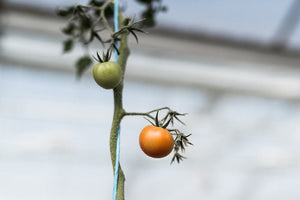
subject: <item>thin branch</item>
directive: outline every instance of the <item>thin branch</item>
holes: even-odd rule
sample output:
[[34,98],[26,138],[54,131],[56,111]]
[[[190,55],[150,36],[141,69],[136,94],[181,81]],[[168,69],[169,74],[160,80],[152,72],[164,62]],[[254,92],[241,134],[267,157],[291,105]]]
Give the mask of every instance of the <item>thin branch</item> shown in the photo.
[[151,116],[149,112],[147,113],[133,112],[125,112],[124,116],[145,116],[151,118],[153,120],[154,120],[156,119],[152,116]]
[[168,107],[161,107],[163,108],[159,108],[148,112],[148,114],[150,114],[154,112],[156,112],[162,110],[166,110],[173,111]]
[[78,5],[78,7],[89,9],[101,10],[103,8],[101,7],[94,6],[86,5]]
[[110,33],[112,36],[113,32],[113,31],[108,22],[105,16],[105,10],[107,6],[111,3],[113,3],[113,0],[107,0],[101,7],[101,11],[100,15],[103,21],[103,23],[106,28]]

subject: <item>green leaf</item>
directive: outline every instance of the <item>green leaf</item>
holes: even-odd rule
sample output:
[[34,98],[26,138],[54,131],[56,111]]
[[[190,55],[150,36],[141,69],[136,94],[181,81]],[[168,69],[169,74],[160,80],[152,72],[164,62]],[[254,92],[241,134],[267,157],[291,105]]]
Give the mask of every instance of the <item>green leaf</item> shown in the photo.
[[174,118],[182,124],[185,125],[185,123],[176,116],[178,115],[175,115]]
[[91,28],[92,24],[92,20],[91,19],[86,17],[82,17],[80,21],[81,28],[82,32],[83,32]]
[[113,17],[114,11],[114,7],[112,3],[110,4],[108,4],[110,5],[106,8],[104,13],[106,18],[110,18]]
[[147,33],[143,30],[138,28],[133,27],[129,30],[141,32],[142,33]]
[[74,45],[74,41],[71,39],[67,39],[69,40],[64,41],[63,46],[63,52],[67,52],[71,51]]
[[171,161],[171,165],[176,159],[177,163],[180,163],[182,161],[184,161],[182,160],[187,158],[183,156],[177,152],[176,152],[173,157]]
[[120,53],[116,45],[114,44],[112,44],[113,47],[116,51],[119,56],[120,54]]
[[104,42],[97,32],[93,32],[93,36],[96,37],[103,45]]
[[171,118],[165,123],[167,124],[164,124],[162,128],[166,129],[168,125],[169,125],[172,120],[172,118]]
[[136,0],[137,2],[145,4],[151,4],[152,2],[152,0]]
[[148,27],[152,27],[155,26],[156,22],[155,21],[155,16],[154,16],[156,12],[152,7],[147,8],[144,12],[143,10],[142,17],[143,18],[145,18],[144,22],[143,20],[143,25]]
[[88,56],[84,56],[80,58],[79,58],[76,63],[76,65],[77,73],[76,71],[77,77],[81,77],[82,75],[88,68],[92,63],[92,59]]
[[151,125],[156,126],[155,124],[145,117],[143,118],[146,119]]
[[155,118],[155,120],[156,126],[160,126],[159,120],[158,117],[159,111],[157,111]]
[[64,29],[63,27],[62,32],[66,34],[67,35],[73,35],[74,32],[76,27],[74,23],[72,23],[68,24]]
[[134,37],[137,43],[138,43],[138,38],[136,34],[135,35],[134,31],[130,30],[129,31]]
[[100,63],[101,62],[102,64],[103,60],[101,58],[101,57],[97,51],[97,57]]
[[101,7],[104,3],[104,1],[102,0],[97,1],[99,0],[91,0],[89,3],[89,5],[94,6]]
[[68,17],[73,14],[75,7],[73,6],[71,7],[69,7],[65,9],[58,9],[56,12],[57,15],[61,17]]
[[165,12],[167,11],[167,7],[163,5],[162,4],[162,0],[135,0],[139,3],[143,4],[145,8],[144,9],[141,13],[142,18],[146,18],[146,19],[143,23],[143,25],[147,27],[151,27],[155,26],[156,22],[155,17],[159,12]]
[[160,9],[160,11],[165,12],[168,10],[166,6],[162,6]]

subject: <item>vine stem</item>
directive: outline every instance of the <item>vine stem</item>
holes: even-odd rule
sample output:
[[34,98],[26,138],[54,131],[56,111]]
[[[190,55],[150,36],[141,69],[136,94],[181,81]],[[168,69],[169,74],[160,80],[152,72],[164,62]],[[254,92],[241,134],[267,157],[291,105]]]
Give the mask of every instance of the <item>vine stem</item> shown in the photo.
[[155,116],[154,118],[151,114],[158,111],[164,110],[173,111],[168,107],[163,107],[161,108],[155,109],[148,112],[126,112],[125,111],[124,116],[145,116],[150,118],[154,120],[155,120]]
[[[126,66],[127,60],[129,56],[130,52],[128,47],[127,36],[127,32],[124,32],[121,36],[120,45],[120,49],[119,47],[120,54],[118,60],[118,62],[122,69],[122,79],[119,85],[113,90],[114,102],[114,111],[112,124],[110,134],[110,150],[111,158],[113,169],[113,173],[115,172],[116,152],[117,139],[118,133],[118,129],[120,125],[122,119],[125,113],[123,106],[122,98],[123,94],[124,77]],[[116,197],[117,200],[124,200],[124,188],[125,176],[121,167],[119,163],[118,181]],[[124,21],[124,19],[121,12],[119,12],[119,20],[121,27],[125,26]]]
[[133,112],[127,112],[123,114],[125,115],[123,116],[145,116],[150,118],[154,120],[156,119],[148,113]]

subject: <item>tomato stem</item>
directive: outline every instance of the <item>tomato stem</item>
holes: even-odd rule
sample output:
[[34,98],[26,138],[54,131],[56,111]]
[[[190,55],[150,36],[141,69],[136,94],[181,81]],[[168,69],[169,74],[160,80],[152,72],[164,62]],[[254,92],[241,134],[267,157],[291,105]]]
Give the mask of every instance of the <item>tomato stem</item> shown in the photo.
[[[118,129],[121,123],[121,121],[125,113],[123,106],[122,98],[123,94],[124,74],[125,72],[127,60],[129,56],[130,52],[128,47],[127,38],[127,33],[124,32],[121,36],[120,45],[120,54],[118,60],[118,62],[122,69],[122,78],[120,84],[113,90],[114,102],[114,113],[113,118],[110,135],[110,151],[112,164],[113,168],[113,172],[115,171],[116,153],[117,137],[118,133]],[[124,188],[125,176],[119,162],[118,184],[117,187],[116,199],[119,200],[124,200]],[[124,26],[124,19],[121,12],[119,12],[119,19],[121,26]]]

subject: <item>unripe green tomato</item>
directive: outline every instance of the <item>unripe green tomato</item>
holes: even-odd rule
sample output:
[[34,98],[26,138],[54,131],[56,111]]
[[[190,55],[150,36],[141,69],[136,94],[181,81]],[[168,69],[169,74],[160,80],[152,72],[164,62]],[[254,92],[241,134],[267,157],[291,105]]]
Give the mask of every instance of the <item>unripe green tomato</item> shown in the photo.
[[118,63],[109,61],[111,62],[98,63],[95,65],[94,66],[92,72],[94,79],[95,80],[97,84],[106,89],[111,89],[116,87],[120,82],[122,78],[122,71],[120,66]]

